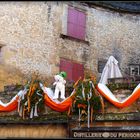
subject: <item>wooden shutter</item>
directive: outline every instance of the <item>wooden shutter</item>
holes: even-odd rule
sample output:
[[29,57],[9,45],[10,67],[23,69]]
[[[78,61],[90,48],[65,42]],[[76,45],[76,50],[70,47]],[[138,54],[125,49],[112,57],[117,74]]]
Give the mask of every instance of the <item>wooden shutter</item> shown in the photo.
[[76,38],[77,37],[76,33],[77,35],[77,31],[75,29],[76,25],[77,27],[77,22],[78,14],[76,10],[72,8],[69,8],[68,11],[68,20],[67,33],[68,35]]
[[72,36],[72,37],[84,40],[85,38],[86,21],[86,14],[83,12],[77,10],[73,8],[69,7],[68,12],[68,20],[67,31],[67,35]]
[[77,38],[84,40],[85,39],[85,35],[86,23],[86,17],[85,13],[78,11],[78,16],[77,29]]
[[78,80],[81,75],[82,79],[84,76],[84,68],[82,64],[74,63],[73,64],[72,77],[73,80],[76,81]]
[[64,71],[67,72],[67,76],[66,80],[76,81],[75,82],[79,79],[80,75],[83,79],[84,75],[84,66],[81,64],[72,62],[72,61],[64,59],[61,59],[60,62],[60,71]]
[[72,67],[72,62],[64,59],[61,59],[60,62],[60,71],[64,71],[67,72],[67,76],[66,80],[72,80],[72,69],[73,65]]

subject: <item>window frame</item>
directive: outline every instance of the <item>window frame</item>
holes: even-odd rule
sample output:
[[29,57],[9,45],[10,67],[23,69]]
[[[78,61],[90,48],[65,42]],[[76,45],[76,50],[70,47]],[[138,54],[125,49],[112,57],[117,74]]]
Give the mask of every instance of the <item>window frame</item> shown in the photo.
[[[62,25],[61,29],[62,29],[59,37],[63,39],[70,40],[77,42],[80,42],[85,44],[89,46],[90,44],[90,43],[87,38],[87,17],[88,13],[87,15],[87,9],[84,7],[79,6],[81,7],[77,6],[79,5],[74,6],[73,4],[64,4],[63,8],[62,19]],[[83,40],[69,36],[67,34],[67,21],[68,11],[68,7],[72,7],[75,8],[80,11],[85,13],[86,15],[86,27],[85,36],[85,40]]]
[[[138,64],[130,64],[128,65],[129,69],[129,75],[132,76],[140,76],[140,65]],[[136,68],[138,70],[136,75]],[[133,74],[133,72],[134,72],[134,73]]]

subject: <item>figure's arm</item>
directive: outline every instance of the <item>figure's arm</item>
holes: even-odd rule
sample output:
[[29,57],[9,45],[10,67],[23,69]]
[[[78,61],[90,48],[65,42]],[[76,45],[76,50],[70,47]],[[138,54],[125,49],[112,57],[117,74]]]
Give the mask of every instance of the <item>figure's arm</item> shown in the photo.
[[53,85],[56,85],[57,83],[58,82],[54,82]]
[[66,84],[66,80],[63,80],[63,84]]

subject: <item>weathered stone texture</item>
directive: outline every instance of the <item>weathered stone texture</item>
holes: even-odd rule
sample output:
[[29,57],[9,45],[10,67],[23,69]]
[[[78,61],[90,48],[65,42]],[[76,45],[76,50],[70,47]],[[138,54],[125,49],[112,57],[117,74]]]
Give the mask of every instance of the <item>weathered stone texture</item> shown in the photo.
[[[97,68],[98,63],[98,59],[108,59],[110,55],[114,55],[118,60],[123,74],[127,71],[128,63],[139,63],[140,61],[138,57],[139,55],[139,48],[140,40],[139,42],[140,30],[140,16],[138,15],[121,14],[104,10],[99,8],[90,8],[79,4],[79,2],[0,2],[0,34],[1,38],[0,40],[6,44],[2,49],[2,58],[3,62],[8,67],[9,65],[16,69],[19,69],[24,75],[30,76],[34,71],[38,71],[42,77],[50,77],[57,73],[59,70],[60,57],[65,58],[73,60],[80,63],[84,64],[85,69],[88,69],[94,73],[99,79],[100,75]],[[69,39],[64,39],[60,37],[63,29],[64,15],[64,8],[68,6],[69,3],[76,6],[80,7],[86,10],[87,17],[86,26],[86,40],[89,41],[89,45],[83,42],[78,41]],[[1,80],[6,78],[6,82],[8,73],[1,76]],[[7,83],[0,82],[2,86]],[[15,77],[14,73],[12,79],[15,79]]]
[[0,91],[4,91],[4,86],[14,84],[12,85],[21,84],[25,84],[26,80],[25,81],[26,77],[26,76],[17,69],[13,68],[15,67],[4,65],[5,64],[1,64],[0,67]]
[[[139,53],[139,45],[138,47],[139,39],[138,40],[139,33],[139,29],[140,31],[139,24],[140,16],[128,15],[122,15],[121,17],[119,13],[113,13],[105,11],[98,10],[96,9],[92,9],[92,12],[89,14],[93,14],[90,16],[93,20],[91,22],[94,26],[94,30],[91,30],[91,34],[88,35],[94,34],[95,38],[96,45],[92,48],[97,47],[97,50],[98,54],[97,58],[101,58],[108,59],[109,56],[111,55],[115,56],[118,60],[120,64],[120,67],[123,73],[124,75],[125,73],[125,71],[128,66],[129,63],[140,63],[132,60],[136,59],[134,60],[139,59],[135,56]],[[93,41],[93,39],[91,42],[91,46]],[[135,55],[134,54],[135,51]]]

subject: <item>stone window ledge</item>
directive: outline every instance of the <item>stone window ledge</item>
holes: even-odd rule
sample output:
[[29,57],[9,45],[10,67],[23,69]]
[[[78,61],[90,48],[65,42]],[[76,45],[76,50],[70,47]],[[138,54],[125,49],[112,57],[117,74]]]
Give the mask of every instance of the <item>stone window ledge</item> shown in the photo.
[[75,40],[75,41],[84,43],[88,45],[89,45],[89,41],[78,39],[67,35],[61,34],[60,33],[60,37],[64,39]]

